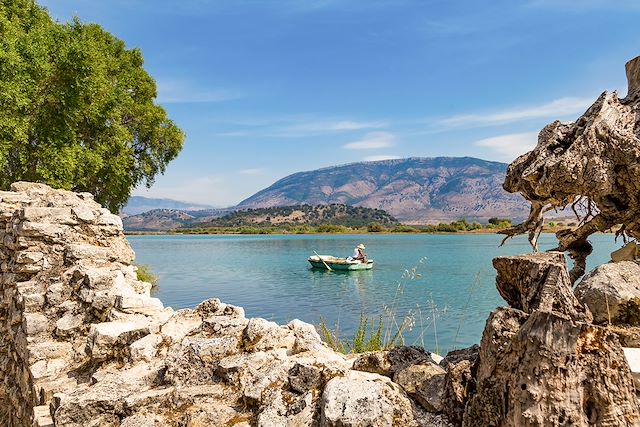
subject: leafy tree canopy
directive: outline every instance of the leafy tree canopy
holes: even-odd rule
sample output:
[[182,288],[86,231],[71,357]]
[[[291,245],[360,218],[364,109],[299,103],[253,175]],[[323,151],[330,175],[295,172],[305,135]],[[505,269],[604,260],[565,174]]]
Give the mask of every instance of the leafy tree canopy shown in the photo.
[[156,175],[164,172],[167,163],[177,156],[182,147],[185,135],[167,116],[163,108],[154,104],[156,93],[155,82],[143,68],[143,59],[139,49],[127,49],[124,43],[95,24],[83,24],[77,19],[70,23],[55,23],[45,10],[32,0],[0,0],[0,189],[7,189],[12,182],[21,180],[45,183],[54,187],[93,193],[98,201],[116,211],[125,204],[132,189],[139,184],[151,185]]

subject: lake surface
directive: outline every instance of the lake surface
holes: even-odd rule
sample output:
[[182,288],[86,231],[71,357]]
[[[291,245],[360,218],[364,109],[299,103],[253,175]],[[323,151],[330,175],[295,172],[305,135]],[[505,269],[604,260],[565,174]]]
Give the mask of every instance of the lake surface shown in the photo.
[[[261,317],[283,324],[295,318],[317,325],[322,317],[332,329],[338,324],[340,337],[350,337],[358,324],[361,313],[376,321],[381,314],[386,323],[383,331],[393,334],[396,328],[390,318],[399,323],[406,317],[412,320],[412,328],[404,333],[405,344],[422,345],[429,350],[444,353],[452,349],[479,343],[487,316],[496,306],[506,305],[495,289],[495,272],[490,261],[496,256],[529,253],[531,249],[525,238],[520,236],[499,247],[502,237],[494,234],[432,234],[368,235],[257,235],[127,236],[136,254],[136,263],[146,265],[160,278],[154,295],[175,309],[193,307],[203,300],[216,297],[226,303],[244,307],[247,318]],[[335,272],[312,270],[306,259],[315,252],[348,257],[359,242],[365,243],[368,256],[376,262],[370,271]],[[587,270],[610,260],[610,252],[622,246],[621,239],[615,244],[613,234],[597,234],[590,238],[595,250],[588,260]],[[553,234],[542,234],[539,248],[544,251],[557,245]]]

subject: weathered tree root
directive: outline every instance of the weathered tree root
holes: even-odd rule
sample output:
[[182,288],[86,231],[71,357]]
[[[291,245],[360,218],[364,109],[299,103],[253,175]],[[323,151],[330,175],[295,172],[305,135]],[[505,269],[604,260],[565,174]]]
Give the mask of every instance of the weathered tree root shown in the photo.
[[[620,100],[616,93],[604,92],[578,120],[568,125],[555,121],[541,130],[535,149],[519,157],[509,166],[503,187],[510,192],[519,192],[532,204],[529,217],[522,223],[499,233],[507,235],[503,241],[515,235],[528,233],[531,246],[536,250],[537,238],[542,228],[543,214],[549,210],[571,208],[580,220],[580,225],[576,230],[568,229],[557,232],[559,244],[554,250],[567,251],[575,261],[575,266],[570,275],[572,283],[583,274],[587,256],[592,252],[587,238],[595,232],[607,230],[621,224],[620,234],[638,239],[640,233],[640,56],[627,63],[628,93],[626,98]],[[576,209],[581,204],[581,213]]]

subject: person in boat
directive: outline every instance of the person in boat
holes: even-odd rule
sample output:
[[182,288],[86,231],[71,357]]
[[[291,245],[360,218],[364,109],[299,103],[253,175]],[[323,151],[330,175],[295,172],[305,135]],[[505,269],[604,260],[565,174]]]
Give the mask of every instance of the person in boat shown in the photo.
[[347,260],[350,261],[359,261],[363,263],[367,263],[367,256],[365,252],[364,253],[365,245],[361,243],[354,249],[352,256],[348,257]]

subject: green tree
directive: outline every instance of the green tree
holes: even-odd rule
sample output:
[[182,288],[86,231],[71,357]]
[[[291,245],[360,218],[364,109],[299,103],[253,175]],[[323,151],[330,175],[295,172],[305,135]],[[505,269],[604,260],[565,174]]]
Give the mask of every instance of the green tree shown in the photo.
[[124,43],[95,24],[84,24],[77,20],[63,24],[52,21],[46,11],[32,0],[0,0],[0,189],[7,189],[12,182],[22,180],[45,183],[54,187],[93,193],[98,201],[116,211],[125,204],[132,189],[141,183],[150,187],[156,175],[164,172],[167,163],[177,156],[182,147],[185,135],[167,116],[163,108],[155,104],[156,84],[143,67],[143,59],[138,49],[127,49]]
[[383,225],[379,222],[372,222],[368,224],[367,229],[368,232],[382,232],[384,229]]

